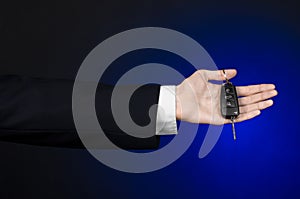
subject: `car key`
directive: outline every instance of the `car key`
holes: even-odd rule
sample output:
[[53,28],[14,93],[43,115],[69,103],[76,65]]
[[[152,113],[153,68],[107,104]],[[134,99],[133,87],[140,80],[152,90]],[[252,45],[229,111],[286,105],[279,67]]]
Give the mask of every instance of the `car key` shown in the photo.
[[234,140],[236,140],[236,136],[234,120],[238,117],[239,113],[239,109],[238,98],[235,86],[230,82],[229,81],[227,78],[225,70],[223,70],[224,76],[226,80],[226,81],[223,85],[222,83],[221,92],[221,113],[224,118],[229,119],[230,119],[232,123],[232,127],[233,135]]

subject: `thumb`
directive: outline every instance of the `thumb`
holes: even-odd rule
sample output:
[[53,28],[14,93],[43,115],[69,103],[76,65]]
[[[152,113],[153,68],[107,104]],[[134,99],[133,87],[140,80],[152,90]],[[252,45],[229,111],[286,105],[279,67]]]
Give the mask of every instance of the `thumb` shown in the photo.
[[[234,78],[232,77],[236,76],[237,72],[235,69],[226,69],[224,74],[223,70],[219,70],[212,71],[206,70],[206,76],[208,79],[209,80],[220,80],[221,82],[221,80],[225,81],[223,80]],[[225,79],[225,73],[227,75]]]

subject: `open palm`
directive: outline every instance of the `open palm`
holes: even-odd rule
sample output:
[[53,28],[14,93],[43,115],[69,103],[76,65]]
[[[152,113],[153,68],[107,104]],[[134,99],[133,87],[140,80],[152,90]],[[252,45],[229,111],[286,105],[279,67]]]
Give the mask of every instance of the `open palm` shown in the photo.
[[[231,121],[222,117],[220,109],[220,101],[221,85],[209,82],[209,80],[225,80],[222,70],[215,71],[203,70],[198,70],[176,87],[176,116],[178,120],[194,123],[202,123],[219,125],[231,122]],[[239,95],[240,115],[235,120],[235,122],[241,122],[255,117],[259,115],[261,110],[272,106],[273,102],[270,98],[276,96],[277,92],[273,84],[258,84],[260,85],[240,86],[236,86],[238,97]],[[237,74],[236,70],[230,69],[232,70],[226,70],[227,78],[231,79]]]

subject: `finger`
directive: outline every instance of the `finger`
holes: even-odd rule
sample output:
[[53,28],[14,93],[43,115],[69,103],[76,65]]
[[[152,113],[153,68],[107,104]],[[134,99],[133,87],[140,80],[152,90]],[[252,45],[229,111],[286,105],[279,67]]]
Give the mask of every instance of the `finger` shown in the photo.
[[256,110],[254,111],[253,111],[241,114],[233,121],[236,122],[240,122],[251,119],[259,115],[260,115],[261,111],[260,110]]
[[273,84],[260,84],[258,85],[242,86],[237,86],[236,88],[238,96],[247,96],[257,93],[266,91],[275,89],[275,85]]
[[[226,80],[225,76],[224,75],[223,70],[214,70],[216,71],[205,70],[205,74],[208,80],[218,80],[222,81]],[[236,77],[237,71],[234,69],[226,69],[225,71],[227,79],[230,79],[234,77],[235,75]]]
[[251,104],[262,101],[268,99],[277,95],[279,93],[275,90],[271,90],[273,91],[267,91],[260,93],[252,95],[245,97],[240,98],[238,99],[239,101],[239,105],[241,106]]
[[257,110],[262,110],[267,108],[273,105],[273,100],[266,100],[268,101],[264,101],[248,105],[244,106],[241,106],[240,109],[240,113],[244,113],[251,112]]

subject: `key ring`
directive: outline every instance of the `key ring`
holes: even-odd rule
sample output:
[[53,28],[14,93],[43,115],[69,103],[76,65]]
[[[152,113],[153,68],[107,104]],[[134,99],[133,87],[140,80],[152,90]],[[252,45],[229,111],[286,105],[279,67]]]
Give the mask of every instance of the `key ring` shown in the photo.
[[227,75],[225,71],[225,69],[223,69],[223,74],[226,81],[228,84],[229,81],[227,77]]

